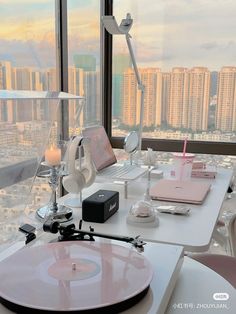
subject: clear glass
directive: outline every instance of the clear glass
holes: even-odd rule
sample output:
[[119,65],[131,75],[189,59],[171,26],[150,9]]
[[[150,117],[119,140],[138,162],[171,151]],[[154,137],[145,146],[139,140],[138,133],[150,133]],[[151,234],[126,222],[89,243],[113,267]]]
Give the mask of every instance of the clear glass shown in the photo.
[[[79,0],[67,0],[68,10],[68,43],[69,65],[69,92],[74,93],[72,94],[85,96],[85,100],[83,108],[81,112],[74,110],[77,114],[78,124],[80,128],[76,134],[80,134],[81,127],[91,125],[101,124],[100,84],[100,1],[96,0],[87,1]],[[73,112],[71,112],[69,117],[73,117]]]
[[[234,29],[236,28],[236,21],[234,15],[236,8],[236,1],[210,0],[177,1],[167,0],[153,1],[133,0],[114,0],[114,15],[119,24],[129,11],[133,20],[133,26],[129,32],[132,37],[131,41],[142,82],[146,87],[145,92],[143,126],[143,137],[165,139],[185,139],[201,141],[235,142],[236,128],[235,92],[236,82],[236,73]],[[132,130],[137,129],[139,125],[140,97],[125,38],[121,35],[113,35],[113,105],[112,112],[113,116],[112,127],[113,136],[123,136]]]
[[[78,103],[82,101],[80,97],[64,94],[54,94],[54,99],[51,94],[45,93],[50,96],[43,99],[42,94],[37,92],[28,93],[24,93],[24,98],[14,99],[13,95],[21,95],[22,91],[3,91],[3,100],[0,92],[0,110],[1,114],[0,129],[0,192],[1,196],[0,205],[0,249],[12,242],[20,236],[18,229],[21,224],[26,222],[41,228],[42,224],[36,219],[36,210],[48,203],[51,196],[51,189],[48,183],[48,178],[43,178],[37,175],[42,171],[47,171],[48,167],[42,164],[47,146],[60,140],[63,140],[63,135],[61,131],[60,120],[58,119],[61,108],[61,99],[67,99],[66,104],[70,107],[70,102],[67,98],[77,99]],[[6,100],[6,94],[10,98]]]
[[55,0],[49,0],[47,1],[33,0],[24,2],[20,1],[7,1],[1,2],[0,19],[0,89],[31,90],[57,90],[56,69],[55,26]]

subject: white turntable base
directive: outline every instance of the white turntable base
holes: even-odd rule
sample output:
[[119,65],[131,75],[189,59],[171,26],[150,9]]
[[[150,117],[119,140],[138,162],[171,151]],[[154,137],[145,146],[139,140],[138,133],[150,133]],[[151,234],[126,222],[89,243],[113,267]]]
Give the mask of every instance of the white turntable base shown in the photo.
[[[162,314],[164,313],[175,285],[183,260],[183,251],[182,247],[169,245],[160,244],[148,243],[145,247],[144,255],[146,256],[152,265],[154,270],[154,276],[147,294],[138,304],[127,310],[123,313],[131,314],[132,313],[151,313]],[[111,241],[98,239],[97,241],[112,243],[125,246],[130,248],[130,246],[117,241]],[[8,310],[0,304],[0,314],[8,314],[13,312]],[[1,261],[1,255],[4,256],[1,253],[0,258]]]

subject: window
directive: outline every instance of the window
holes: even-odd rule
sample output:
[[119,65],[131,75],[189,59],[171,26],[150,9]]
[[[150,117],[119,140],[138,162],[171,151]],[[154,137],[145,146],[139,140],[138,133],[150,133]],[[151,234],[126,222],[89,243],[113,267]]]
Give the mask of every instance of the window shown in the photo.
[[[57,90],[56,66],[55,29],[55,0],[50,0],[44,1],[35,0],[26,2],[16,1],[5,1],[1,3],[0,18],[0,89],[15,90],[35,90],[39,91],[48,90]],[[29,101],[0,101],[0,131],[1,154],[6,157],[7,163],[16,162],[9,156],[17,156],[19,161],[35,157],[38,152],[33,152],[34,143],[38,143],[37,150],[44,144],[42,141],[46,137],[46,133],[50,127],[50,109],[46,108],[47,104],[40,101],[35,102]],[[17,134],[21,134],[20,138]]]
[[[145,92],[143,128],[143,136],[147,138],[178,140],[188,137],[189,140],[197,142],[223,142],[234,143],[236,132],[236,65],[234,56],[236,51],[234,32],[236,22],[233,13],[236,8],[235,2],[219,0],[216,5],[215,0],[203,1],[181,1],[163,0],[156,2],[139,0],[135,1],[114,0],[114,14],[119,24],[129,11],[134,21],[130,32],[137,62],[142,81],[146,87]],[[113,136],[121,136],[138,127],[139,119],[139,94],[124,36],[113,36],[113,85],[112,132]]]
[[[32,190],[31,197],[29,197],[34,175],[44,148],[52,122],[52,114],[56,112],[57,100],[51,104],[38,100],[10,101],[1,100],[0,105],[0,148],[1,164],[0,168],[1,178],[0,183],[2,197],[0,203],[1,218],[0,223],[0,240],[1,244],[18,235],[18,228],[23,216],[26,203],[32,208],[37,200],[37,190]],[[33,0],[31,1],[1,1],[0,8],[0,89],[6,90],[57,90],[56,66],[55,25],[55,0]],[[39,182],[36,186],[40,187],[43,182]],[[15,183],[15,178],[20,181]]]
[[77,118],[80,126],[87,126],[90,124],[101,124],[100,84],[100,1],[96,0],[88,1],[68,0],[68,48],[69,52],[68,57],[68,61],[69,65],[68,70],[69,92],[78,95],[86,97],[83,109],[81,113]]
[[26,3],[14,0],[14,3],[5,1],[1,3],[0,18],[0,89],[13,89],[36,90],[57,90],[55,72],[56,63],[55,40],[55,1],[51,0],[45,1],[34,0]]

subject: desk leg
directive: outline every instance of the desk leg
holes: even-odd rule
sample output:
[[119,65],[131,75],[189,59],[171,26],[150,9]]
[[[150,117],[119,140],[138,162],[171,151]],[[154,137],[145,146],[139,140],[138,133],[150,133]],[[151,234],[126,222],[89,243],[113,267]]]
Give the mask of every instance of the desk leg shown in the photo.
[[80,204],[82,208],[82,199],[83,201],[82,194],[82,189],[79,194],[80,200]]
[[125,181],[124,184],[124,198],[127,199],[128,197],[128,181]]

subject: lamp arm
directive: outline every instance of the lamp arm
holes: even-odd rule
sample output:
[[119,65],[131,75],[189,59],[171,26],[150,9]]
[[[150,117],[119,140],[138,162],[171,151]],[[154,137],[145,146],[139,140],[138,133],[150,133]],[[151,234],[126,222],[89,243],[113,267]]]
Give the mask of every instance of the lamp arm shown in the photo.
[[135,58],[132,47],[130,39],[132,37],[128,34],[126,34],[126,40],[130,55],[134,70],[136,78],[138,85],[138,86],[140,90],[145,89],[145,87],[142,83],[138,70]]
[[142,138],[143,121],[144,111],[144,98],[145,86],[142,82],[140,76],[137,66],[131,43],[130,38],[132,37],[128,34],[126,34],[126,40],[130,55],[134,70],[138,86],[138,88],[141,92],[140,112],[139,133],[139,145],[138,147],[141,152]]
[[139,145],[138,147],[141,152],[142,146],[142,135],[143,125],[144,109],[144,95],[145,87],[146,86],[142,85],[144,88],[142,89],[141,90],[141,95],[140,110],[140,114],[139,131]]

